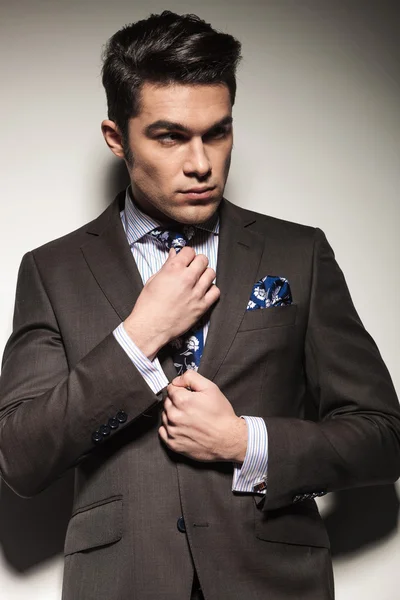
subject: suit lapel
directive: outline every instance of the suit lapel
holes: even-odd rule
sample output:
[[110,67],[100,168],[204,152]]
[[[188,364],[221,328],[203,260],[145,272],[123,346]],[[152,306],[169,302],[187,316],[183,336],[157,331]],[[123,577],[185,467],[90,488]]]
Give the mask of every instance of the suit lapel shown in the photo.
[[88,266],[101,289],[115,310],[122,321],[127,318],[143,286],[140,274],[135,263],[118,214],[118,219],[114,218],[116,211],[112,210],[109,222],[103,231],[95,233],[92,227],[90,241],[81,248]]
[[[88,266],[102,291],[122,321],[128,317],[143,287],[143,282],[125,235],[120,216],[120,212],[124,205],[125,192],[119,194],[110,207],[96,220],[89,224],[87,232],[90,236],[89,241],[81,247],[84,256]],[[167,377],[171,380],[177,374],[172,359],[168,354],[161,352],[159,358],[162,367]]]
[[256,281],[259,266],[264,246],[264,237],[258,233],[246,228],[256,221],[256,215],[241,209],[223,199],[220,206],[220,226],[216,284],[221,292],[219,300],[212,310],[209,329],[198,372],[210,380],[214,378],[230,348],[246,310],[247,304],[250,297],[253,285]]

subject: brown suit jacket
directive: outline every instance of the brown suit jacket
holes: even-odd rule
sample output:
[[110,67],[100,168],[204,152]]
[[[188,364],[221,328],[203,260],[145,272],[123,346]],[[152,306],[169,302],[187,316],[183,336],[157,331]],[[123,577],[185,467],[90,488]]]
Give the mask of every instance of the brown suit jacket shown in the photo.
[[[158,437],[162,401],[150,389],[112,335],[112,330],[129,314],[143,285],[119,220],[123,193],[100,217],[83,228],[25,255],[20,269],[15,308],[14,331],[6,347],[0,390],[0,465],[3,478],[18,494],[31,497],[75,465],[76,482],[74,508],[65,543],[64,600],[189,600],[194,561],[206,600],[284,600],[289,597],[305,600],[333,599],[333,586],[328,537],[314,501],[307,494],[395,481],[400,473],[400,411],[392,383],[376,347],[357,316],[341,272],[322,232],[245,210],[223,200],[220,207],[221,223],[217,275],[221,296],[212,313],[209,332],[199,372],[216,383],[231,402],[237,414],[261,416],[266,420],[269,438],[268,488],[266,497],[231,492],[233,466],[229,463],[199,463],[170,452]],[[294,302],[291,306],[245,312],[254,282],[268,274],[286,277],[290,281]],[[102,425],[123,418],[128,417],[97,445],[91,435]],[[170,381],[176,373],[166,348],[158,355]],[[303,419],[308,401],[314,404],[319,417],[317,422]],[[186,534],[178,529],[177,520],[183,514]]]

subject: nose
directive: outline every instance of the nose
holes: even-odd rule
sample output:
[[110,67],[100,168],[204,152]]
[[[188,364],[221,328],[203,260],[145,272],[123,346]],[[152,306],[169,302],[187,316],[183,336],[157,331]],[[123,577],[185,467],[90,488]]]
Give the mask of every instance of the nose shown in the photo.
[[202,139],[193,139],[189,145],[188,143],[188,154],[183,168],[186,175],[191,175],[201,179],[206,178],[211,172],[211,163],[208,156]]

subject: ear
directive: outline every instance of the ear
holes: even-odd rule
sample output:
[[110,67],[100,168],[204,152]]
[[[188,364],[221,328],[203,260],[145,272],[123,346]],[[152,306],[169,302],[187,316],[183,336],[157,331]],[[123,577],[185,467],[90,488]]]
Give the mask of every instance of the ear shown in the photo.
[[101,124],[101,129],[106,143],[111,150],[117,157],[121,158],[125,158],[124,152],[122,144],[122,136],[118,127],[114,121],[108,120],[104,120]]

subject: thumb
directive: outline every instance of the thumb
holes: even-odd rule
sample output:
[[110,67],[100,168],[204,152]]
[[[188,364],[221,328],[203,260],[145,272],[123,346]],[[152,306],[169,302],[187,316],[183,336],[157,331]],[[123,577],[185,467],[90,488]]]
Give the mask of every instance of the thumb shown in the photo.
[[211,381],[192,369],[188,369],[185,373],[179,376],[174,378],[171,383],[176,386],[189,388],[193,391],[202,391],[210,387]]
[[171,247],[168,254],[167,260],[169,260],[169,259],[174,257],[176,255],[176,251],[175,248]]

